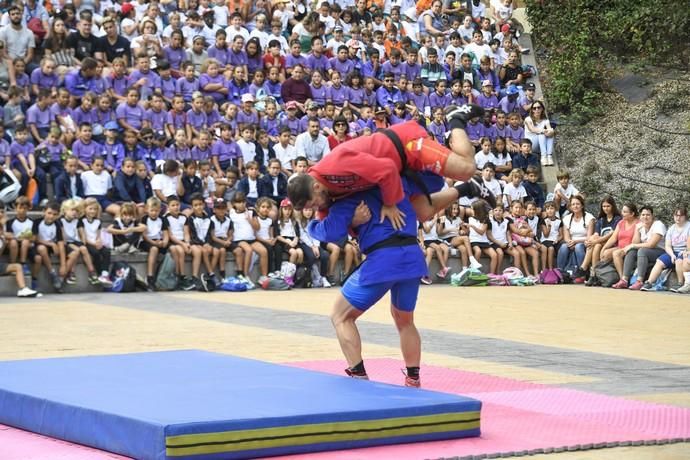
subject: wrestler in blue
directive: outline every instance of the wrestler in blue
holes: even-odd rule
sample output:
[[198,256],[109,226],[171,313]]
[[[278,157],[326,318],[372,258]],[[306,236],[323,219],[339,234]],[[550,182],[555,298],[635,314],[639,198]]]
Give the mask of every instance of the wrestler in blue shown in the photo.
[[[312,221],[308,227],[310,235],[319,241],[334,242],[346,237],[350,228],[357,233],[360,247],[368,257],[346,281],[335,302],[331,318],[342,350],[349,365],[345,372],[352,377],[368,379],[361,353],[361,341],[355,320],[383,297],[387,291],[391,291],[391,312],[400,336],[401,351],[405,362],[405,386],[420,387],[419,369],[421,356],[421,339],[414,323],[414,312],[418,295],[420,280],[427,272],[424,256],[417,240],[417,215],[408,197],[422,193],[412,181],[402,177],[404,197],[397,205],[405,217],[404,224],[400,230],[396,230],[390,220],[381,218],[382,196],[379,188],[374,188],[339,199],[331,204],[328,216],[322,221]],[[439,209],[456,200],[461,192],[453,187],[430,195],[434,208]],[[443,178],[432,174],[422,174],[424,182],[430,192],[439,191],[443,186]]]

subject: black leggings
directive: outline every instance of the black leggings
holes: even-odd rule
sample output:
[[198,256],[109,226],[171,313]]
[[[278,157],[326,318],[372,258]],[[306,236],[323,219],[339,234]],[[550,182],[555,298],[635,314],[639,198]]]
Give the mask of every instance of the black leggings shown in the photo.
[[102,247],[99,249],[91,245],[87,244],[87,249],[92,259],[93,265],[98,275],[103,271],[109,271],[110,269],[111,252],[109,248],[105,247]]

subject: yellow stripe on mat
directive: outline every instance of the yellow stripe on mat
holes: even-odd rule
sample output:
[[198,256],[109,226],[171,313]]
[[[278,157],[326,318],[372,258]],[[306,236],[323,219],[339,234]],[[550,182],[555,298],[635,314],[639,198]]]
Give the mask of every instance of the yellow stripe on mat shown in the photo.
[[357,440],[364,440],[429,433],[472,430],[480,427],[479,412],[437,414],[417,417],[410,417],[300,425],[248,430],[183,435],[166,437],[167,455],[172,456],[194,455],[271,448],[286,446]]

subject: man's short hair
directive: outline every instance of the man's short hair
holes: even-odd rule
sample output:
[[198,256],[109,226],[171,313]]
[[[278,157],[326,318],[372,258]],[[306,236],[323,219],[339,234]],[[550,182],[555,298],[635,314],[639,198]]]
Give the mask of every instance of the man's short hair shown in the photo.
[[312,197],[312,185],[314,181],[313,177],[307,174],[300,174],[291,178],[291,179],[288,183],[288,196],[295,210],[299,210],[303,209],[305,205]]

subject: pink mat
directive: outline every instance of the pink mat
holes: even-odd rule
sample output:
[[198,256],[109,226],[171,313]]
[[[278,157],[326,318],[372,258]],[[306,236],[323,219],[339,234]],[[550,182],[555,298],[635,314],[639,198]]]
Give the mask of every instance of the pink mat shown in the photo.
[[[284,459],[325,460],[352,460],[390,460],[477,456],[502,456],[620,446],[690,441],[690,409],[648,403],[550,386],[535,384],[470,372],[458,371],[426,365],[422,369],[422,382],[425,389],[465,395],[482,401],[482,437],[411,444],[279,457]],[[53,439],[0,425],[0,460],[123,460],[125,457]],[[402,384],[401,363],[390,359],[367,359],[367,370],[372,380],[395,384]],[[315,361],[311,362],[289,363],[297,367],[342,375],[343,361]]]

